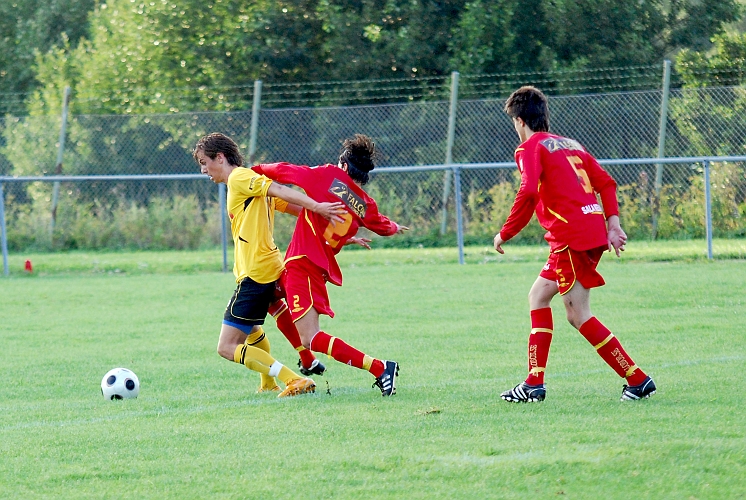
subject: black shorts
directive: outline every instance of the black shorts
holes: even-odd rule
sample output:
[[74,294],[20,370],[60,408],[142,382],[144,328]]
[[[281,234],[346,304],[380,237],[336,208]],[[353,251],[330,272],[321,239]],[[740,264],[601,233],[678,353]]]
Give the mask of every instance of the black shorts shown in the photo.
[[275,299],[275,282],[271,282],[266,284],[260,284],[247,277],[242,280],[238,285],[226,308],[224,315],[223,323],[244,330],[248,327],[250,329],[255,325],[263,325],[269,306]]

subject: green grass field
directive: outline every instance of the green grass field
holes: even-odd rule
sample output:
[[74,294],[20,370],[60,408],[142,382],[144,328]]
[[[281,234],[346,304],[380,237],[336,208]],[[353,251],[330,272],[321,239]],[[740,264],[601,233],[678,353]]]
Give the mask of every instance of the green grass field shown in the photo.
[[[467,266],[458,266],[454,249],[343,251],[344,288],[329,287],[336,319],[323,321],[322,328],[374,356],[397,360],[402,364],[396,397],[382,399],[369,374],[323,358],[330,370],[317,379],[318,393],[280,400],[273,395],[255,394],[259,376],[218,356],[215,350],[222,312],[233,289],[232,275],[216,272],[223,258],[219,252],[118,254],[12,255],[10,278],[0,278],[0,498],[232,498],[448,499],[452,498],[725,499],[746,498],[746,419],[742,392],[746,354],[746,261],[738,260],[706,261],[701,245],[686,243],[632,245],[622,261],[605,257],[600,268],[609,285],[593,292],[593,311],[618,336],[636,362],[655,378],[659,391],[649,401],[620,403],[622,382],[566,320],[559,300],[555,305],[555,333],[547,374],[548,399],[541,404],[513,405],[501,401],[498,394],[525,378],[528,328],[527,293],[544,260],[542,247],[507,247],[505,258],[480,248],[467,249]],[[98,389],[103,373],[117,365],[132,368],[142,381],[139,399],[105,402]],[[266,325],[276,358],[293,366],[298,356],[270,322]],[[33,276],[19,271],[27,257],[35,263]],[[744,243],[734,243],[734,255],[744,255]]]

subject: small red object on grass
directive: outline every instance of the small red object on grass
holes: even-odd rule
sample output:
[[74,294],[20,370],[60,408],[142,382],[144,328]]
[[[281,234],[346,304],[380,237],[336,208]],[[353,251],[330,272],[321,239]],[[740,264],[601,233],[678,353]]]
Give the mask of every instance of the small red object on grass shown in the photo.
[[25,271],[26,271],[32,274],[33,270],[32,264],[30,260],[26,260],[25,263]]

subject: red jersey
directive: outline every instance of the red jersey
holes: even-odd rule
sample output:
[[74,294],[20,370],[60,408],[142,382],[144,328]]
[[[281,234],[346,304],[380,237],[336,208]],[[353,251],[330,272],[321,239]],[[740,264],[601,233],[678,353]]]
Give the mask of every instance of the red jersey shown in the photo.
[[[510,213],[500,233],[502,240],[507,241],[519,233],[528,223],[534,211],[541,226],[548,231],[545,237],[552,251],[568,246],[574,250],[581,251],[608,245],[606,223],[606,217],[619,214],[615,181],[577,141],[545,132],[537,132],[515,150],[515,159],[521,174],[521,184]],[[604,207],[598,203],[597,192]]]
[[357,233],[358,229],[362,226],[382,236],[390,236],[397,232],[397,224],[379,213],[376,202],[361,188],[342,169],[330,164],[316,167],[300,166],[287,163],[275,163],[258,165],[253,167],[256,172],[280,183],[292,184],[302,188],[308,196],[318,202],[343,202],[347,212],[344,216],[345,221],[334,225],[320,215],[303,209],[298,218],[291,241],[286,253],[286,262],[304,256],[324,271],[326,280],[338,286],[342,285],[342,274],[335,257],[347,241]]

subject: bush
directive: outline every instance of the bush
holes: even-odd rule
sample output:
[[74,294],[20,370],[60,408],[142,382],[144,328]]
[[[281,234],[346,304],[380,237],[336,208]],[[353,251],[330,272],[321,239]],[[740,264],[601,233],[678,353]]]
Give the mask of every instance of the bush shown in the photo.
[[[706,213],[704,175],[701,167],[679,185],[665,184],[660,190],[657,235],[658,239],[689,239],[706,237]],[[743,215],[746,189],[746,182],[743,165],[736,163],[712,163],[710,174],[711,213],[714,237],[743,237],[746,233],[746,220]],[[652,238],[652,220],[656,198],[652,188],[642,176],[638,184],[622,186],[617,190],[620,204],[620,217],[623,227],[630,238],[637,239]]]
[[220,245],[220,222],[217,203],[209,203],[201,207],[195,195],[177,196],[170,198],[152,198],[146,207],[123,199],[108,209],[98,202],[77,202],[73,196],[64,197],[59,204],[53,233],[51,230],[51,203],[48,198],[39,197],[30,204],[17,206],[11,204],[7,214],[8,248],[13,251],[97,250],[101,249],[114,250],[189,250]]

